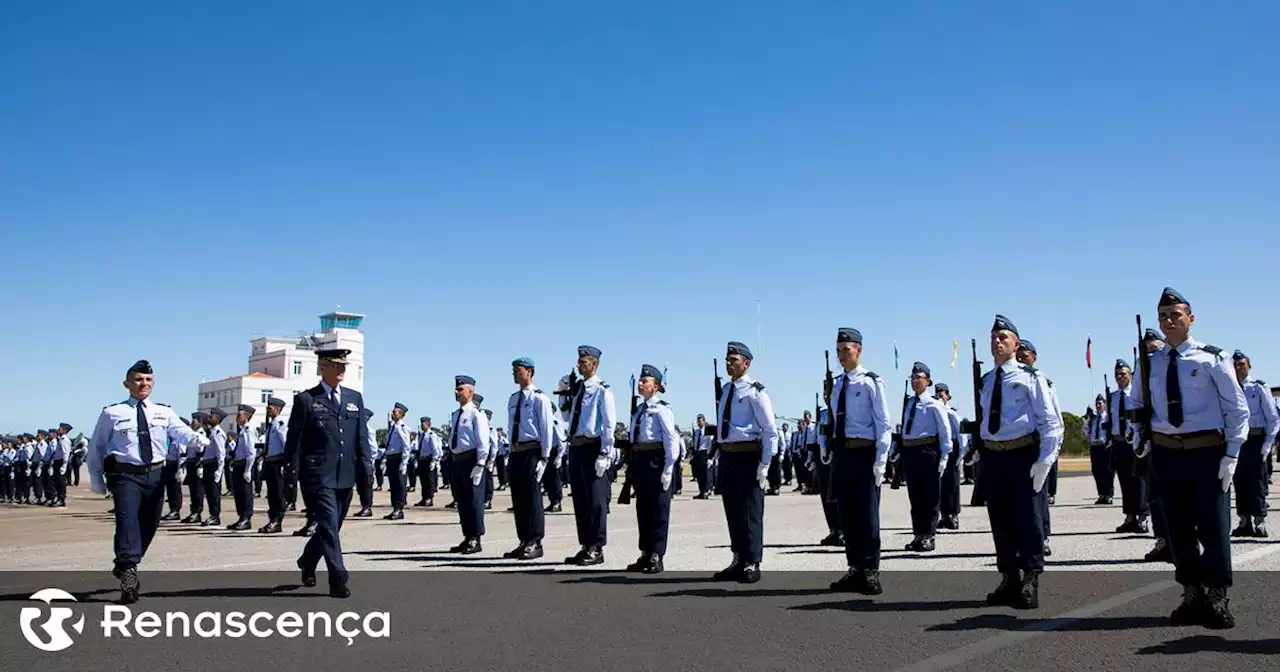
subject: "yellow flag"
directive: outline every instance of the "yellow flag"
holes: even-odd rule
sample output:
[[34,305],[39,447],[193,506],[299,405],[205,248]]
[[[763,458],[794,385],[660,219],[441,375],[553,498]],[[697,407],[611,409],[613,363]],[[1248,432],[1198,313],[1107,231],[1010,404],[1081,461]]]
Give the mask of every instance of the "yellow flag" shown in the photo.
[[953,340],[953,353],[952,358],[950,364],[950,368],[955,368],[956,366],[958,354],[958,340]]

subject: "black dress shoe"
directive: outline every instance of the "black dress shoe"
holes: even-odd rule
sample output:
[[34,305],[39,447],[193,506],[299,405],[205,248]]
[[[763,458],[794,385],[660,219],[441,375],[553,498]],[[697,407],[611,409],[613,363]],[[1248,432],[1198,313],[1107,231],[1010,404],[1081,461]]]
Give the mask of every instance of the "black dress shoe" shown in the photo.
[[1052,555],[1052,551],[1049,540],[1045,539],[1043,543],[1043,556],[1048,557]]
[[290,503],[286,505],[286,511],[296,511],[296,503]]
[[1170,622],[1171,626],[1202,625],[1205,615],[1206,607],[1205,592],[1199,585],[1184,586],[1182,603],[1170,614]]
[[1048,504],[1051,505],[1051,506],[1055,504],[1056,497],[1053,495],[1049,495],[1048,498]]
[[646,566],[641,571],[645,574],[657,574],[664,571],[663,559],[662,556],[655,553],[650,555]]
[[1016,596],[1021,588],[1021,579],[1018,572],[1010,572],[1002,575],[1002,580],[996,590],[986,596],[986,602],[988,606],[1012,606],[1015,594]]
[[922,538],[919,543],[918,552],[933,552],[936,548],[935,538],[931,536],[927,536]]
[[758,582],[761,577],[761,571],[759,565],[755,563],[751,563],[743,566],[737,579],[738,582],[744,584],[752,584]]
[[421,500],[413,505],[416,507],[425,507],[428,505],[427,504],[426,500]]
[[448,552],[455,553],[460,553],[468,546],[469,539],[464,538],[462,542],[455,546],[450,548]]
[[118,577],[121,583],[121,596],[119,602],[123,605],[132,604],[137,602],[140,592],[140,584],[135,567],[118,570]]
[[1204,627],[1217,630],[1233,628],[1235,624],[1234,619],[1228,608],[1227,588],[1208,588],[1206,591],[1204,608],[1202,614],[1202,623]]
[[920,536],[916,536],[912,541],[905,545],[904,550],[909,551],[918,552],[922,550],[922,540]]
[[367,508],[362,508],[352,517],[364,518],[368,518],[373,516],[371,509],[366,507]]
[[641,572],[649,563],[649,554],[642,553],[637,559],[636,561],[628,565],[625,569],[625,571],[634,572]]
[[1113,505],[1114,501],[1113,496],[1105,496],[1102,503],[1106,505]]
[[580,566],[590,566],[603,564],[605,560],[602,549],[598,547],[590,547],[587,552],[576,564]]
[[543,557],[544,553],[541,543],[534,543],[525,546],[515,558],[518,560],[533,560]]
[[720,581],[729,581],[736,580],[740,574],[744,565],[736,557],[729,566],[717,572],[713,576],[713,580]]
[[588,549],[584,545],[578,553],[565,559],[565,564],[578,565],[582,559],[586,557],[588,553]]
[[1252,537],[1254,532],[1252,519],[1247,517],[1242,517],[1239,525],[1230,532],[1230,537]]
[[1133,527],[1134,533],[1141,534],[1147,534],[1151,531],[1149,525],[1147,518],[1139,518],[1135,523]]
[[1017,591],[1013,596],[1012,602],[1011,606],[1016,609],[1024,610],[1035,609],[1039,607],[1038,596],[1038,577],[1041,572],[1034,570],[1025,572]]
[[551,513],[561,512],[562,508],[561,504],[557,502],[558,503],[553,503],[544,508],[544,512]]
[[279,520],[270,520],[264,527],[259,530],[259,533],[266,534],[276,534],[282,532],[282,527]]
[[1258,518],[1255,522],[1253,534],[1253,538],[1268,538],[1268,531],[1266,527],[1264,518]]
[[461,554],[468,555],[478,553],[482,551],[482,546],[478,538],[473,538],[466,541],[463,547],[460,551]]
[[879,570],[867,570],[864,574],[864,588],[861,592],[865,595],[880,595],[883,591],[879,577]]
[[188,516],[180,521],[181,523],[186,524],[198,524],[202,523],[202,519],[201,514],[193,513]]
[[315,568],[308,569],[304,567],[299,562],[298,566],[301,573],[301,584],[305,587],[315,587],[317,584]]
[[220,517],[214,516],[200,524],[205,527],[221,526]]
[[402,520],[404,517],[403,511],[397,507],[389,514],[383,517],[384,520],[394,521],[397,520]]
[[1144,556],[1144,560],[1148,562],[1162,562],[1173,563],[1172,554],[1169,546],[1164,540],[1158,538],[1154,547]]
[[430,498],[425,501],[425,505],[423,506],[430,508],[430,507],[434,507],[434,502],[433,498]]
[[163,521],[178,521],[181,519],[181,515],[179,511],[174,510],[169,513],[160,519]]
[[865,587],[865,575],[863,571],[859,569],[850,567],[843,576],[829,585],[830,590],[836,592],[862,592]]
[[503,554],[503,559],[515,559],[523,552],[525,547],[523,543],[514,549]]
[[1103,505],[1107,504],[1106,497],[1102,496],[1100,496],[1095,500],[1094,504],[1097,505]]
[[492,503],[493,502],[489,501],[484,503],[484,509],[486,510],[491,510],[492,508]]
[[445,508],[452,509],[456,509],[457,507],[457,503],[458,502],[454,501],[449,504],[445,506]]
[[329,590],[329,596],[338,599],[345,599],[351,597],[351,592],[347,586],[343,585],[341,586],[331,586]]
[[251,520],[246,518],[240,521],[230,528],[234,531],[243,531],[250,530],[252,527]]
[[822,546],[843,547],[844,545],[842,535],[838,532],[832,531],[818,543]]
[[513,506],[507,508],[507,512],[513,512],[515,511],[515,507]]

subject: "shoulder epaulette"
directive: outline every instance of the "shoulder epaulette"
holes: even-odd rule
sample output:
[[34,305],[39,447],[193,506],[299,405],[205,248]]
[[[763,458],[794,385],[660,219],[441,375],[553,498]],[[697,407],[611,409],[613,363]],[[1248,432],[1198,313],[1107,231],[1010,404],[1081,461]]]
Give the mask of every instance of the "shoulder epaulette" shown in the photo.
[[1220,357],[1223,351],[1215,346],[1209,345],[1203,345],[1200,349],[1211,354],[1215,355]]
[[169,405],[167,404],[156,402],[155,402],[157,406],[169,407]]
[[1052,380],[1046,378],[1046,380],[1048,387],[1053,388],[1054,384]]
[[532,392],[534,392],[534,394],[545,394],[545,392],[543,390],[534,388],[536,389]]
[[610,386],[607,382],[601,381],[600,386],[608,390]]
[[761,382],[757,381],[752,383],[752,387],[758,391],[765,391],[765,386]]
[[875,372],[867,371],[865,375],[873,380],[879,381],[879,377],[878,374],[874,373]]
[[1262,386],[1265,387],[1266,385],[1265,381],[1261,380],[1256,380],[1254,381],[1258,386]]
[[1022,370],[1026,371],[1027,373],[1034,374],[1038,373],[1038,370],[1034,367],[1030,365],[1021,365]]
[[665,400],[661,400],[658,402],[658,405],[665,406],[669,405],[668,404]]
[[984,381],[991,377],[991,376],[994,371],[994,369],[992,369],[983,374],[981,380]]

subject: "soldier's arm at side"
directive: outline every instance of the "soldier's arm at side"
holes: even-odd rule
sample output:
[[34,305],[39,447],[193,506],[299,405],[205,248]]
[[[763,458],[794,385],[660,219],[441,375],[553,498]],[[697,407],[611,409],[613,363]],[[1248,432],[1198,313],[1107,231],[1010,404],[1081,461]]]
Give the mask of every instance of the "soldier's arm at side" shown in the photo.
[[294,396],[293,405],[293,411],[290,416],[287,429],[285,433],[284,450],[284,460],[296,470],[299,462],[299,444],[303,436],[303,431],[310,408],[308,400],[304,399],[303,395],[299,394]]
[[1271,448],[1274,444],[1277,436],[1280,436],[1280,412],[1277,411],[1274,401],[1270,396],[1269,392],[1264,386],[1260,386],[1263,397],[1261,404],[1265,427],[1264,454],[1269,453]]
[[931,408],[935,418],[935,422],[938,429],[938,438],[940,446],[940,458],[944,463],[948,458],[949,454],[952,449],[952,438],[950,413],[939,403],[934,403]]
[[876,398],[872,400],[872,408],[876,447],[876,457],[875,464],[882,468],[886,465],[892,442],[893,430],[889,422],[889,417],[886,394],[883,379],[877,378],[873,381]]
[[602,411],[604,422],[604,426],[600,436],[601,444],[601,453],[612,458],[615,445],[614,431],[617,416],[614,397],[610,388],[603,388]]
[[[550,459],[554,429],[552,416],[553,410],[550,398],[545,395],[538,395],[539,402],[537,406],[538,412],[537,420],[539,427],[539,435],[541,439],[541,459],[546,460]],[[518,429],[512,425],[512,442],[519,439]]]
[[761,465],[769,465],[777,448],[778,438],[778,429],[776,423],[776,418],[771,400],[766,390],[760,388],[752,400],[753,412],[761,425],[762,435],[762,452]]
[[1040,447],[1039,462],[1051,463],[1055,458],[1062,439],[1062,422],[1053,401],[1052,392],[1044,376],[1037,374],[1030,374],[1031,384],[1028,388],[1031,392],[1032,412],[1038,430],[1040,434]]
[[1238,383],[1232,360],[1219,354],[1209,369],[1216,386],[1224,424],[1224,432],[1227,448],[1227,456],[1238,457],[1240,449],[1248,438],[1249,424],[1249,416],[1248,403],[1243,390]]
[[91,487],[97,492],[101,492],[105,486],[103,475],[104,465],[110,434],[113,429],[113,421],[105,408],[100,415],[92,435],[85,461],[85,465],[88,469]]

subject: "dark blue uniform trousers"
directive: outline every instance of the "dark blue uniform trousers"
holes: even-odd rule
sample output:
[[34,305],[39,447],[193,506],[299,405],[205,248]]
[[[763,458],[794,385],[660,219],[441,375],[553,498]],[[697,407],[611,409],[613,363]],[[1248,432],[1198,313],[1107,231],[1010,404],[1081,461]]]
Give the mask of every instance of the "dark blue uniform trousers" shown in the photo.
[[667,549],[672,491],[675,487],[674,476],[670,488],[664,491],[661,482],[661,476],[665,463],[665,452],[661,450],[633,451],[628,469],[633,485],[636,501],[636,512],[639,537],[639,550],[643,553],[652,553],[663,557]]
[[[1111,445],[1112,457],[1112,463],[1120,483],[1123,513],[1127,516],[1147,517],[1150,513],[1146,479],[1134,476],[1134,462],[1136,458],[1131,444],[1122,440],[1113,440]],[[1215,476],[1217,472],[1216,466],[1214,472]]]
[[1268,508],[1266,497],[1268,489],[1267,484],[1268,477],[1265,463],[1261,451],[1265,436],[1251,434],[1240,450],[1237,468],[1233,480],[1236,496],[1236,513],[1243,518],[1250,517],[1265,518]]
[[1091,472],[1094,479],[1097,491],[1099,497],[1114,497],[1115,471],[1112,458],[1112,450],[1110,442],[1090,447]]
[[708,453],[697,451],[692,455],[691,462],[693,475],[698,487],[699,494],[710,494],[709,460]]
[[845,543],[846,560],[849,567],[862,570],[878,570],[881,550],[880,525],[880,483],[876,482],[873,466],[876,458],[876,447],[872,446],[854,448],[837,445],[832,454],[831,475],[839,507],[839,516]]
[[115,533],[114,538],[115,564],[119,569],[135,567],[145,555],[159,525],[164,503],[164,469],[158,468],[143,474],[112,473],[108,477],[114,503]]
[[937,442],[926,445],[902,448],[901,463],[906,479],[910,504],[913,533],[916,535],[931,536],[935,535],[939,518],[941,499],[941,481],[938,469],[940,458],[940,446]]
[[1220,461],[1226,450],[1225,445],[1195,449],[1168,449],[1157,446],[1153,448],[1153,470],[1159,474],[1156,484],[1160,491],[1160,504],[1167,519],[1170,546],[1175,564],[1175,580],[1182,585],[1202,585],[1213,588],[1232,586],[1230,538],[1230,502],[1228,494],[1222,491],[1221,482],[1217,477]]
[[1044,570],[1044,525],[1041,514],[1047,506],[1047,493],[1043,487],[1039,493],[1033,491],[1030,469],[1039,457],[1039,440],[1029,446],[1009,451],[982,450],[980,461],[984,492],[997,558],[997,569],[1003,573],[1012,573],[1019,570]]
[[321,558],[325,560],[330,587],[346,586],[348,574],[343,561],[339,532],[347,514],[352,494],[352,488],[335,489],[322,487],[317,489],[302,487],[303,501],[308,511],[308,519],[316,523],[317,527],[315,534],[309,538],[298,561],[299,568],[314,572]]
[[400,475],[400,467],[404,459],[404,455],[400,453],[386,455],[386,470],[389,481],[390,499],[393,508],[405,508],[407,499],[407,469],[405,475]]
[[210,517],[220,518],[222,487],[221,483],[216,481],[218,474],[218,466],[216,460],[202,461],[203,475],[202,480]]
[[253,484],[244,480],[248,465],[248,461],[235,461],[232,466],[232,481],[231,486],[238,519],[248,520],[254,515],[253,493]]
[[940,481],[940,514],[946,516],[958,516],[961,511],[961,475],[958,462],[960,453],[959,438],[954,438],[952,449],[948,455],[948,464]]
[[371,508],[373,504],[373,476],[365,466],[364,462],[358,462],[356,466],[356,488],[359,504],[362,509]]
[[166,461],[166,465],[163,471],[164,486],[166,491],[166,497],[170,511],[180,511],[182,507],[182,482],[177,478],[180,468],[180,462],[176,460],[171,461]]
[[603,476],[596,477],[595,462],[600,455],[601,445],[597,439],[582,445],[570,446],[570,483],[578,540],[583,547],[604,547],[607,542],[607,524],[610,487],[608,472]]
[[758,564],[762,561],[763,545],[764,490],[760,488],[756,476],[757,469],[761,461],[762,449],[733,452],[721,449],[718,454],[720,472],[718,478],[731,544],[731,549],[741,564]]
[[[511,453],[508,460],[508,470],[517,536],[521,543],[527,544],[540,543],[545,535],[545,522],[540,483],[536,482],[536,466],[541,457],[541,442],[531,442],[533,448]],[[554,471],[549,462],[547,468]]]
[[839,506],[831,489],[832,465],[821,463],[820,449],[816,446],[812,447],[814,471],[814,488],[820,499],[826,523],[829,531],[843,533],[843,528],[840,521]]
[[477,453],[473,450],[464,453],[454,454],[450,462],[452,492],[457,504],[457,509],[464,537],[478,539],[485,533],[484,516],[484,494],[483,479],[479,486],[473,485],[471,478],[471,471],[477,464]]
[[189,497],[190,501],[190,512],[193,514],[203,514],[205,497],[203,479],[197,475],[197,471],[201,462],[197,459],[193,460],[188,460],[185,465],[186,473],[185,480],[188,486]]
[[[550,504],[560,504],[563,498],[563,487],[562,470],[555,467],[554,459],[558,452],[564,449],[557,447],[553,447],[551,460],[549,460],[543,476],[543,480],[542,484],[546,495]],[[565,463],[562,459],[562,469]]]

